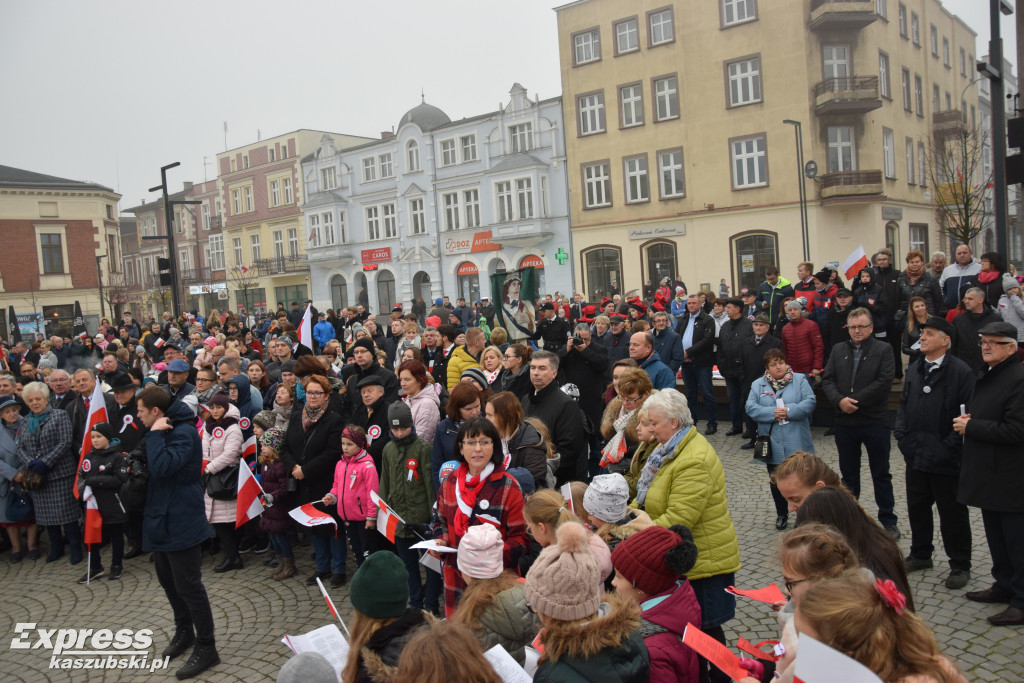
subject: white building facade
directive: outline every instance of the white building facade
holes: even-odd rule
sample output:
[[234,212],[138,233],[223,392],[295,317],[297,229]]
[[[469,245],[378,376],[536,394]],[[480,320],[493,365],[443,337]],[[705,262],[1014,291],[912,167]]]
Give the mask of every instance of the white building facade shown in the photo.
[[329,135],[323,136],[319,150],[301,160],[307,200],[303,206],[313,303],[321,309],[363,304],[372,313],[388,313],[400,302],[407,311],[419,296],[427,303],[442,295],[474,301],[490,294],[490,274],[532,265],[538,277],[538,293],[573,293],[563,119],[560,98],[530,100],[521,84],[513,84],[509,102],[498,111],[453,122],[441,109],[423,102],[402,116],[397,132],[378,141],[339,151]]

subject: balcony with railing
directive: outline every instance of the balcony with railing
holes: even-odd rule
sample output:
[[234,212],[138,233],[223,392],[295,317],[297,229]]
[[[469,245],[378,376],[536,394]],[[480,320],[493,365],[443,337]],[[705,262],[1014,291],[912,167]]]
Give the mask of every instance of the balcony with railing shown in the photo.
[[252,263],[250,270],[255,271],[258,276],[270,276],[280,274],[308,271],[309,267],[309,263],[306,256],[286,256],[261,259],[257,260]]
[[857,171],[842,171],[823,174],[819,179],[819,192],[821,200],[856,198],[871,199],[882,195],[884,190],[881,170],[859,170]]
[[851,76],[829,78],[814,85],[814,94],[816,111],[819,115],[832,114],[862,114],[879,108],[883,105],[880,97],[878,76]]
[[962,112],[958,108],[934,113],[932,117],[932,123],[933,133],[936,137],[953,136],[959,135],[966,131],[966,122]]
[[875,0],[811,0],[809,27],[811,31],[829,31],[858,30],[867,26],[874,22],[878,17],[875,6]]
[[180,279],[183,284],[203,284],[223,280],[223,270],[217,272],[216,276],[211,268],[207,267],[202,268],[182,269],[180,272]]

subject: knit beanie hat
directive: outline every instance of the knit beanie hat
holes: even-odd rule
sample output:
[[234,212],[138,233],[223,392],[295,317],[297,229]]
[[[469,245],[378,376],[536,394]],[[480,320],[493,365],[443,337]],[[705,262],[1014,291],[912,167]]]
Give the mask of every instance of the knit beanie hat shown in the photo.
[[329,661],[322,655],[316,652],[303,652],[291,657],[281,668],[276,679],[276,683],[337,683],[338,675]]
[[208,400],[206,404],[211,406],[215,405],[227,408],[230,404],[230,400],[227,394],[222,391],[215,392]]
[[405,612],[409,597],[407,569],[395,553],[385,551],[378,551],[369,556],[357,570],[350,584],[350,600],[354,608],[369,618],[384,619],[399,617]]
[[90,432],[95,432],[100,434],[109,441],[112,441],[117,437],[113,426],[105,422],[99,422],[90,429]]
[[592,516],[604,522],[613,523],[618,522],[626,515],[629,498],[629,486],[621,473],[608,474],[595,476],[583,495],[583,509]]
[[649,527],[620,542],[612,553],[612,563],[615,569],[636,588],[651,596],[659,594],[667,590],[691,570],[697,560],[697,549],[690,529],[682,525],[675,525],[667,529],[657,526]]
[[504,543],[500,532],[491,524],[478,524],[470,527],[459,543],[457,559],[458,570],[464,575],[477,579],[492,579],[500,575],[503,570],[503,557]]
[[281,447],[285,439],[285,431],[279,428],[274,427],[265,431],[263,435],[260,437],[260,441],[263,446],[271,449],[280,454]]
[[544,548],[530,569],[526,579],[525,592],[528,602],[536,612],[558,620],[571,621],[588,617],[596,613],[600,604],[603,585],[595,556],[590,548],[586,529],[578,522],[564,522],[556,531],[557,544]]
[[401,428],[409,428],[413,427],[413,417],[410,407],[405,403],[401,401],[397,401],[388,406],[388,424],[391,429]]
[[375,353],[376,349],[373,341],[369,339],[364,337],[354,342],[351,348],[352,352],[353,351],[358,348],[363,348],[367,350],[372,353]]
[[440,316],[431,316],[425,319],[426,325],[432,327],[437,328],[442,325],[442,321]]
[[1001,280],[1001,283],[1004,293],[1008,292],[1012,289],[1021,287],[1021,285],[1014,276],[1009,273],[1004,273]]
[[479,367],[473,367],[465,369],[461,374],[460,380],[468,377],[479,384],[482,388],[487,389],[489,386],[485,375]]
[[290,358],[282,362],[280,366],[280,372],[290,372],[294,374],[294,370],[296,365],[296,359]]
[[266,431],[274,427],[276,423],[276,419],[274,411],[270,410],[262,410],[256,414],[252,420],[253,424],[261,428]]
[[525,468],[521,467],[507,469],[507,473],[517,481],[524,496],[532,494],[536,491],[536,484],[533,476],[531,472]]

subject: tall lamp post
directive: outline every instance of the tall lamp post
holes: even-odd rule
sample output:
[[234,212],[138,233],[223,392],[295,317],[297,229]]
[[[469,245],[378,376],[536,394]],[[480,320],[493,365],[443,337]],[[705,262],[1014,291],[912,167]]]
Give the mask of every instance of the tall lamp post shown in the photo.
[[101,259],[106,258],[108,255],[98,255],[96,258],[99,295],[101,310],[101,320],[105,315],[105,309],[103,289],[101,265]]
[[802,126],[800,121],[785,119],[782,123],[795,126],[795,139],[798,173],[798,186],[800,206],[801,232],[804,261],[810,261],[809,244],[809,229],[807,213],[807,201],[804,168],[804,155],[802,139]]

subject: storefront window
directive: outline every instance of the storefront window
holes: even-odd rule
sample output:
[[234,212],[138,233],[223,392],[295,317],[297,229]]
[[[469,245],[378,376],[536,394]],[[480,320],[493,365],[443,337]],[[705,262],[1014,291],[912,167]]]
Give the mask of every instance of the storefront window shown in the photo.
[[734,262],[736,271],[736,279],[740,288],[747,287],[756,290],[765,277],[765,270],[768,266],[777,265],[778,258],[776,237],[772,234],[748,234],[733,239],[732,245]]
[[604,248],[599,248],[588,251],[583,254],[586,273],[586,294],[591,301],[600,301],[601,297],[610,296],[622,292],[621,271],[621,253],[620,249]]
[[479,271],[476,265],[471,262],[466,261],[459,265],[457,272],[458,292],[460,297],[465,298],[467,302],[474,302],[479,299],[480,293]]
[[534,255],[530,255],[523,258],[520,262],[519,268],[533,267],[536,280],[536,292],[540,297],[549,293],[553,294],[553,292],[548,292],[546,288],[545,278],[544,261],[539,257]]
[[290,310],[291,302],[298,302],[301,311],[303,307],[303,302],[308,298],[307,285],[291,285],[293,286],[275,287],[275,298],[274,307],[276,311],[278,302],[283,302],[286,310]]

